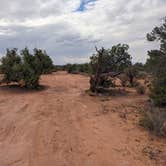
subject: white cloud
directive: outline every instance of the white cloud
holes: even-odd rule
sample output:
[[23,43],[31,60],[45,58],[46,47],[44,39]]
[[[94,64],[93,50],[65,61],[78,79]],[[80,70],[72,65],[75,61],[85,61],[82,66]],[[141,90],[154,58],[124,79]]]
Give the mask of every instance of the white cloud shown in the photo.
[[80,0],[35,0],[15,0],[11,1],[9,0],[3,1],[1,0],[0,13],[0,51],[2,55],[7,47],[16,47],[21,48],[28,45],[30,48],[39,47],[47,50],[47,51],[55,61],[55,63],[66,63],[67,60],[75,62],[84,61],[94,52],[94,45],[101,46],[110,47],[114,44],[121,43],[126,43],[130,44],[130,52],[132,55],[134,61],[141,61],[145,62],[147,55],[147,50],[156,46],[153,44],[147,43],[146,38],[146,33],[150,32],[154,26],[158,25],[162,17],[165,16],[166,6],[166,1],[162,0],[99,0],[92,3],[89,3],[85,11],[76,12],[80,4]]

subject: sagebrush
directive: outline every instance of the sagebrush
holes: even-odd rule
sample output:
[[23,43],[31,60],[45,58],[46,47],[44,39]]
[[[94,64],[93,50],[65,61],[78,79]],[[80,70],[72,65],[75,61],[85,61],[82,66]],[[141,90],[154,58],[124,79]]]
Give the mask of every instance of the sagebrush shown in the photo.
[[162,136],[166,137],[166,108],[164,111],[163,109],[152,106],[149,106],[145,108],[142,111],[142,116],[140,120],[140,125],[147,129],[151,132],[158,136]]

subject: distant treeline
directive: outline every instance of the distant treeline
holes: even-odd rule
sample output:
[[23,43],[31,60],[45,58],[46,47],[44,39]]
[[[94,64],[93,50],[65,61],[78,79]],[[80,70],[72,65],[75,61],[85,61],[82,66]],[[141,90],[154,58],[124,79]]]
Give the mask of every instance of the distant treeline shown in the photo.
[[[80,64],[76,63],[72,64],[69,63],[64,65],[53,65],[53,63],[52,61],[49,69],[46,69],[49,71],[45,71],[45,73],[61,71],[67,71],[68,73],[75,74],[85,73],[88,74],[93,74],[92,67],[90,63],[84,63]],[[142,71],[147,71],[147,72],[149,71],[146,66],[146,64],[140,63],[135,63],[134,65],[133,63],[133,68],[134,66],[137,70]],[[2,67],[2,63],[0,66],[0,74],[3,74]]]
[[[54,65],[54,70],[52,71],[67,71],[69,73],[74,74],[78,74],[83,73],[92,74],[94,73],[92,69],[91,63],[81,63],[83,64],[74,63],[74,64],[58,65]],[[140,63],[137,63],[133,64],[133,67],[140,71],[148,71],[146,65],[147,64]]]
[[55,65],[54,67],[54,71],[67,71],[68,73],[75,74],[84,73],[91,74],[92,72],[91,65],[89,63],[77,64],[76,63],[74,64],[58,65]]

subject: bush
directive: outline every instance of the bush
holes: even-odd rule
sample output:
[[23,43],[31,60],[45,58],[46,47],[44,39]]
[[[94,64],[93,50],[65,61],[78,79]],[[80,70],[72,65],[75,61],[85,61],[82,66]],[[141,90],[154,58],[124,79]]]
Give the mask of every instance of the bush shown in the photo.
[[105,87],[109,88],[109,86],[113,86],[112,82],[110,78],[110,77],[114,78],[112,77],[118,76],[122,71],[123,73],[124,69],[130,65],[131,65],[131,57],[129,53],[128,52],[129,46],[125,44],[119,44],[114,46],[110,49],[105,49],[102,47],[99,51],[96,47],[96,54],[93,54],[92,58],[91,56],[90,59],[90,64],[92,71],[93,76],[92,74],[90,81],[90,90],[93,92],[97,92],[100,87],[101,90],[102,86],[104,89]]
[[147,107],[147,109],[145,110],[143,110],[142,119],[141,117],[139,124],[140,122],[140,125],[147,129],[151,132],[153,132],[155,135],[162,136],[166,137],[166,111],[164,110],[162,110],[158,108],[151,107]]
[[2,72],[4,75],[3,82],[8,83],[13,82],[17,82],[21,87],[24,86],[28,88],[37,88],[39,85],[39,79],[41,74],[48,73],[52,71],[52,67],[53,67],[52,61],[48,56],[45,51],[43,52],[42,50],[38,49],[34,49],[34,55],[30,54],[30,53],[27,47],[20,52],[20,56],[17,52],[17,49],[10,49],[12,50],[7,49],[7,53],[5,57],[3,57],[1,61],[2,63],[1,68]]
[[160,106],[166,106],[166,84],[161,85],[160,83],[154,81],[153,84],[153,86],[149,89],[151,89],[151,93],[150,96],[153,101],[155,105]]
[[53,62],[52,62],[51,58],[47,55],[46,51],[40,50],[42,49],[36,49],[35,47],[34,52],[34,59],[35,57],[34,62],[36,66],[36,68],[35,66],[36,71],[42,74],[48,74],[52,72],[54,68]]
[[137,87],[136,85],[136,90],[138,94],[145,94],[145,87],[142,85],[138,85]]
[[153,74],[154,80],[152,83],[151,94],[150,96],[154,103],[158,106],[166,106],[166,64],[166,39],[166,16],[163,21],[163,25],[154,28],[150,34],[147,34],[147,37],[148,41],[156,41],[160,42],[160,49],[156,50],[152,50],[148,52],[149,58],[147,61],[146,65],[149,71]]
[[102,76],[99,78],[98,79],[98,86],[97,84],[98,88],[96,89],[95,88],[94,90],[95,78],[94,76],[91,76],[90,81],[90,90],[93,92],[96,90],[96,92],[98,92],[98,89],[107,88],[111,87],[115,87],[115,85],[113,81],[107,76]]

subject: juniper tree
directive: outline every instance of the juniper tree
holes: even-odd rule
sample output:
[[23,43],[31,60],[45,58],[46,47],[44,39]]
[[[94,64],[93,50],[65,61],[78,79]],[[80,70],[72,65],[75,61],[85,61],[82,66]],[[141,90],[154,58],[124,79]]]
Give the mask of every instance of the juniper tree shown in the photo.
[[1,67],[1,71],[4,75],[3,83],[4,82],[8,83],[13,82],[17,82],[19,85],[24,86],[30,88],[37,88],[39,85],[39,79],[41,74],[43,74],[51,72],[53,67],[52,61],[48,55],[47,56],[46,52],[38,49],[34,49],[34,54],[31,54],[28,49],[29,48],[24,48],[26,49],[21,50],[20,54],[18,54],[17,49],[10,49],[12,50],[7,49],[6,57],[5,55],[1,60],[2,64]]
[[[129,46],[125,44],[119,44],[114,46],[110,49],[107,49],[101,48],[99,51],[96,47],[96,51],[97,53],[93,55],[90,59],[91,61],[90,63],[92,70],[93,75],[91,76],[90,83],[91,86],[90,87],[91,91],[96,92],[99,86],[104,87],[104,85],[110,86],[108,85],[113,85],[111,81],[110,79],[109,81],[109,76],[114,76],[112,77],[119,75],[127,66],[131,65],[131,57],[129,53],[128,52]],[[105,83],[106,80],[106,84]]]

